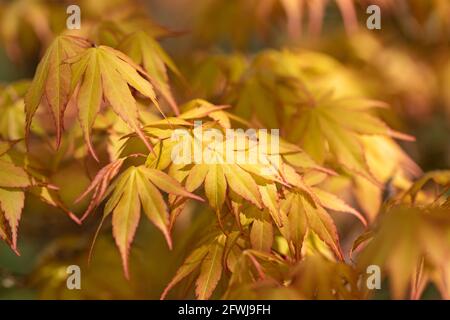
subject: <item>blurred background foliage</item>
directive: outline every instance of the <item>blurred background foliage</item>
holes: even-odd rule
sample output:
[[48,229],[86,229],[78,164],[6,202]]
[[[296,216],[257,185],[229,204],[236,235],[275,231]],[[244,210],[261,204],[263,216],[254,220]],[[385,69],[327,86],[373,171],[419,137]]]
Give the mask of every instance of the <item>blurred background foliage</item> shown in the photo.
[[[393,128],[417,137],[415,143],[403,142],[401,146],[423,171],[450,168],[450,0],[255,0],[156,0],[142,1],[120,0],[77,1],[1,0],[0,5],[0,78],[2,86],[15,81],[32,78],[41,54],[53,37],[65,29],[66,6],[76,3],[81,7],[83,32],[94,21],[102,21],[96,25],[99,42],[115,43],[111,30],[124,32],[134,28],[129,22],[145,27],[157,38],[181,71],[181,78],[171,76],[177,101],[185,101],[192,98],[204,98],[214,103],[242,103],[228,91],[242,75],[267,77],[265,66],[279,58],[271,49],[290,48],[301,52],[299,63],[308,76],[307,81],[319,86],[325,84],[333,86],[339,94],[361,95],[388,103],[392,108],[379,111],[382,118]],[[128,283],[123,276],[120,258],[109,232],[103,232],[98,240],[91,266],[87,267],[87,254],[99,219],[91,219],[82,227],[76,225],[59,211],[28,196],[20,229],[20,257],[16,256],[5,243],[0,242],[0,299],[23,298],[134,298],[157,299],[182,261],[182,254],[200,235],[212,214],[202,215],[194,208],[179,220],[175,229],[173,251],[169,251],[162,236],[147,222],[140,225],[132,254],[132,279]],[[57,185],[69,185],[61,194],[63,202],[69,204],[85,189],[91,179],[82,160],[61,158],[51,180]],[[83,271],[83,291],[70,291],[65,288],[65,269],[68,264],[79,264]],[[369,31],[365,26],[367,15],[365,10],[369,4],[381,5],[382,29]],[[359,229],[336,215],[339,230],[350,236],[342,239],[343,246],[348,249]],[[268,105],[259,122],[288,131],[296,126],[271,116]],[[0,135],[18,139],[23,133],[10,125],[15,121],[4,120],[0,125]],[[423,298],[436,298],[435,290],[431,285],[425,292]],[[17,111],[21,106],[14,106],[7,110],[9,117],[20,117]],[[87,203],[82,203],[70,209],[79,214]],[[382,290],[374,298],[389,298],[388,290]],[[56,161],[42,153],[40,159],[43,163]],[[183,296],[183,286],[179,287],[171,297]],[[339,188],[339,180],[329,187]]]

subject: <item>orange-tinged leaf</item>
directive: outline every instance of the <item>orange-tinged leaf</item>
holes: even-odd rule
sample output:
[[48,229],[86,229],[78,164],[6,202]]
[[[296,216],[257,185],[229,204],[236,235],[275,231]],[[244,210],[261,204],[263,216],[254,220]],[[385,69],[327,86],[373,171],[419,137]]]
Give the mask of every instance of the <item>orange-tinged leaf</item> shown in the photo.
[[318,206],[314,209],[311,205],[306,199],[302,199],[306,216],[310,230],[314,231],[319,237],[321,239],[332,249],[335,254],[339,259],[343,260],[343,255],[340,247],[338,234],[337,229],[333,221],[326,211],[322,208]]
[[154,225],[161,230],[167,241],[169,248],[173,247],[170,235],[170,223],[168,213],[168,208],[163,197],[158,189],[162,190],[172,195],[202,200],[201,198],[187,191],[173,178],[161,171],[141,166],[131,166],[122,173],[111,183],[112,179],[118,172],[125,158],[121,158],[101,169],[89,187],[79,198],[80,199],[89,193],[93,191],[93,197],[82,219],[90,212],[100,205],[103,200],[110,196],[104,207],[103,220],[112,213],[113,233],[123,261],[125,276],[129,279],[129,270],[128,259],[130,247],[139,222],[141,206],[145,214]]
[[[124,171],[115,183],[111,186],[114,191],[112,193],[105,205],[104,212],[103,211],[104,216],[106,216],[110,214],[118,204],[122,197],[122,195],[126,190],[131,171],[135,169],[132,167]],[[108,190],[110,189],[109,187]]]
[[320,125],[319,120],[313,113],[309,112],[305,112],[302,116],[298,123],[297,127],[292,130],[298,131],[298,133],[301,145],[306,152],[319,164],[323,164],[326,154],[326,142],[325,137],[321,129]]
[[26,172],[21,168],[8,161],[0,159],[0,187],[7,188],[16,188],[27,187],[31,185],[30,179]]
[[172,247],[172,242],[169,231],[169,219],[167,206],[160,192],[153,185],[142,172],[138,170],[136,176],[137,188],[144,212],[154,225],[160,229],[163,233],[170,248]]
[[195,191],[196,189],[200,187],[203,182],[204,182],[209,170],[209,166],[205,164],[198,164],[193,167],[190,171],[188,177],[186,181],[186,189],[191,192]]
[[204,300],[209,299],[216,287],[222,275],[222,265],[223,245],[218,242],[214,242],[209,248],[208,253],[202,262],[200,269],[200,274],[196,282],[196,295],[199,300]]
[[300,256],[301,250],[308,226],[305,213],[304,212],[304,208],[298,194],[293,193],[287,195],[285,200],[281,202],[281,214],[283,224],[280,228],[281,233],[285,239],[292,242],[294,246],[297,258]]
[[312,186],[312,190],[319,200],[321,205],[326,208],[340,212],[344,212],[352,214],[360,220],[364,226],[367,226],[367,221],[359,212],[348,205],[342,200],[333,194],[325,191],[319,188],[313,187]]
[[187,111],[182,113],[179,117],[182,119],[187,120],[197,119],[202,118],[207,116],[211,113],[227,108],[227,106],[217,106],[210,103],[204,100],[200,99],[196,99],[191,101],[184,105],[184,108],[188,109]]
[[[102,168],[97,174],[89,186],[74,202],[78,202],[85,197],[91,192],[94,191],[94,193],[88,207],[80,220],[84,220],[90,213],[90,212],[102,202],[111,189],[110,183],[112,179],[116,176],[120,169],[123,163],[124,159],[119,159]],[[104,210],[109,213],[113,210],[107,210],[108,204],[112,200],[109,200]],[[118,189],[116,185],[115,192],[116,194]],[[113,207],[117,204],[115,203]]]
[[403,299],[408,295],[413,298],[420,298],[421,293],[420,288],[412,288],[423,258],[427,267],[423,272],[427,283],[430,281],[434,281],[444,298],[450,294],[446,283],[445,274],[441,270],[448,267],[448,259],[450,252],[449,240],[450,228],[450,221],[446,207],[425,207],[421,208],[399,205],[388,207],[384,215],[380,215],[378,226],[372,233],[361,236],[354,245],[357,245],[370,239],[358,256],[358,266],[362,271],[369,265],[378,265],[383,271],[383,275],[389,277],[392,295],[394,299]]
[[161,296],[161,300],[163,300],[171,289],[178,283],[182,280],[187,276],[195,271],[201,264],[203,260],[209,251],[209,246],[205,245],[194,250],[186,259],[183,264],[178,270],[174,277],[166,287],[163,292]]
[[13,249],[17,249],[17,235],[18,227],[23,207],[24,207],[25,196],[23,191],[17,190],[6,190],[0,188],[0,207],[3,212],[6,219],[9,223],[10,228],[12,235],[12,245]]
[[183,188],[179,182],[165,173],[159,170],[145,167],[140,167],[140,170],[146,177],[148,179],[160,189],[170,194],[195,199],[200,201],[204,200],[200,197],[187,191]]
[[245,199],[253,203],[259,208],[263,207],[260,193],[259,192],[258,187],[255,181],[250,174],[245,171],[236,165],[230,165],[226,164],[222,166],[228,184],[231,189]]
[[125,278],[129,279],[129,264],[128,259],[130,247],[132,242],[139,222],[140,214],[140,207],[139,196],[135,181],[135,172],[131,171],[123,194],[117,205],[113,211],[112,223],[113,227],[113,234],[117,245],[121,254],[125,274]]
[[126,82],[137,90],[146,97],[150,98],[157,108],[160,110],[153,87],[150,82],[141,76],[138,72],[139,68],[133,64],[131,60],[122,53],[109,47],[105,47],[101,46],[100,49],[103,53],[103,56],[106,62],[117,71]]
[[6,222],[4,217],[1,211],[0,213],[0,239],[5,240],[9,239],[8,238],[8,235],[6,230],[7,228]]
[[98,62],[99,62],[102,81],[102,86],[104,98],[111,106],[115,113],[116,113],[133,129],[138,126],[138,114],[136,102],[130,91],[127,83],[117,71],[115,68],[112,68],[107,59],[108,53],[98,48],[92,48],[88,50],[98,50],[99,58]]
[[259,190],[263,204],[268,209],[270,214],[277,225],[280,226],[282,225],[280,210],[279,196],[278,195],[276,185],[273,183],[269,183],[271,184],[258,185]]
[[58,36],[52,43],[39,64],[33,81],[25,97],[26,125],[26,135],[28,135],[32,119],[39,105],[43,103],[47,105],[54,121],[56,132],[57,145],[59,146],[63,125],[63,117],[66,106],[69,100],[71,71],[69,65],[65,63],[65,60],[75,55],[90,45],[86,40],[70,36]]
[[80,85],[76,95],[76,99],[79,112],[79,117],[83,132],[89,148],[93,156],[96,157],[90,142],[89,135],[97,114],[100,110],[100,107],[103,100],[107,102],[118,116],[128,124],[131,129],[135,131],[150,150],[152,149],[150,143],[143,133],[141,127],[138,117],[138,109],[136,101],[132,94],[129,86],[133,87],[143,95],[151,99],[159,111],[160,109],[152,86],[138,71],[139,67],[135,65],[131,60],[122,53],[106,46],[91,47],[79,55],[71,58],[67,62],[72,65],[73,75],[70,87],[74,90],[77,85]]
[[344,259],[340,248],[339,239],[336,227],[333,221],[326,211],[318,204],[313,204],[303,195],[299,193],[288,193],[283,201],[281,201],[281,208],[283,224],[280,228],[280,232],[288,241],[292,241],[296,251],[296,257],[300,258],[300,251],[303,245],[304,239],[307,231],[312,231],[323,241],[327,244],[339,259]]
[[95,50],[89,56],[89,58],[81,85],[78,94],[77,99],[78,115],[80,123],[86,142],[91,153],[98,162],[98,159],[92,146],[90,137],[92,128],[94,124],[97,113],[99,112],[102,98],[101,75],[99,71],[98,55]]
[[119,47],[119,49],[129,56],[136,64],[141,65],[148,75],[153,83],[161,92],[164,97],[170,104],[174,110],[177,110],[176,102],[172,95],[168,81],[167,67],[178,76],[181,77],[181,75],[177,68],[171,59],[154,39],[144,31],[139,31],[132,34],[125,39]]

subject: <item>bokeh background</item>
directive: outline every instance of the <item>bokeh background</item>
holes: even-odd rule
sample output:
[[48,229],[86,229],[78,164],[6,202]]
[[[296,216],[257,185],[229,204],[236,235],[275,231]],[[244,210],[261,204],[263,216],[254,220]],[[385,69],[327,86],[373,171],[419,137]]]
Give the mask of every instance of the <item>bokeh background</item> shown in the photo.
[[[192,96],[207,98],[213,102],[220,98],[201,87],[197,80],[206,76],[201,71],[210,72],[211,80],[218,75],[205,67],[207,55],[224,56],[228,54],[250,56],[264,49],[297,48],[311,50],[327,55],[323,60],[313,62],[316,68],[332,74],[336,86],[348,86],[348,90],[357,90],[367,97],[387,102],[392,108],[382,112],[382,117],[391,127],[416,137],[416,143],[403,143],[402,147],[423,171],[450,168],[450,0],[372,0],[350,1],[328,0],[154,0],[139,2],[155,24],[156,35],[185,76]],[[188,247],[192,234],[201,232],[202,220],[187,231],[181,220],[175,231],[174,252],[168,251],[161,235],[146,221],[142,221],[132,252],[132,279],[128,283],[122,275],[119,255],[107,231],[99,239],[92,264],[88,269],[86,248],[90,242],[98,220],[92,221],[86,226],[78,227],[59,211],[28,197],[21,223],[19,245],[21,256],[17,257],[5,243],[0,243],[0,299],[75,298],[134,298],[157,299],[180,263],[177,253]],[[30,0],[2,1],[0,7],[0,81],[4,84],[19,80],[32,78],[43,49],[50,38],[65,28],[66,9],[69,4],[78,3],[81,9],[82,22],[99,16],[115,18],[119,10],[136,1],[107,0],[89,1],[38,1]],[[67,162],[52,178],[55,183],[70,186],[62,191],[62,199],[69,204],[81,193],[89,182],[79,162]],[[83,293],[65,290],[65,269],[68,264],[80,264],[83,271]],[[368,16],[365,10],[370,3],[381,6],[382,30],[367,30],[365,24]],[[180,102],[187,99],[179,90],[177,97]],[[435,297],[432,288],[423,297]],[[377,297],[386,298],[389,294],[383,290]],[[174,82],[175,87],[181,88],[186,84]]]

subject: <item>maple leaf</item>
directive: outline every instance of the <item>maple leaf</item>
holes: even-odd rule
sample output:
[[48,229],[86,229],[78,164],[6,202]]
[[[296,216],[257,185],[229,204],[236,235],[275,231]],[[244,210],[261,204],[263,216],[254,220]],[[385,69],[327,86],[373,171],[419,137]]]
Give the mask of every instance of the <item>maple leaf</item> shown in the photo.
[[303,109],[292,138],[300,137],[300,143],[306,151],[320,164],[325,160],[326,151],[328,145],[329,151],[340,165],[362,175],[370,180],[375,180],[368,167],[365,156],[363,147],[360,139],[360,135],[384,135],[411,141],[412,137],[396,132],[385,125],[382,121],[366,112],[368,109],[379,106],[378,103],[365,100],[351,99],[334,99],[326,95],[311,104],[312,105]]
[[170,89],[167,69],[169,69],[180,78],[182,78],[181,74],[172,60],[155,40],[147,33],[143,31],[139,31],[125,38],[118,48],[121,51],[128,55],[136,64],[141,65],[150,77],[151,80],[154,85],[162,94],[169,103],[176,115],[179,114],[178,108]]
[[130,126],[141,138],[151,151],[152,149],[141,130],[138,115],[138,110],[136,101],[131,92],[129,86],[134,88],[146,97],[150,98],[151,100],[160,111],[159,107],[152,84],[142,76],[146,73],[124,54],[116,50],[106,46],[100,46],[87,49],[79,55],[71,58],[69,62],[73,71],[73,76],[71,80],[71,87],[73,91],[78,84],[80,85],[76,93],[79,120],[87,144],[92,155],[97,158],[90,140],[91,131],[97,114],[100,110],[101,104],[103,100],[110,105],[116,114]]
[[110,185],[109,184],[122,166],[124,159],[120,159],[101,169],[88,188],[78,199],[78,201],[94,190],[93,196],[87,210],[83,216],[82,220],[109,195],[109,198],[105,205],[102,222],[106,217],[112,213],[113,234],[121,254],[125,276],[129,279],[129,268],[128,261],[129,251],[140,219],[141,207],[148,218],[163,233],[170,248],[173,246],[169,231],[169,222],[168,209],[164,199],[159,190],[181,197],[186,197],[202,201],[201,198],[187,191],[174,179],[161,171],[143,166],[131,166],[118,176],[116,180]]
[[29,82],[25,80],[23,81],[18,81],[7,86],[0,88],[0,109],[2,112],[3,116],[0,120],[0,138],[7,140],[14,140],[24,138],[24,132],[25,116],[23,111],[24,109],[24,102],[23,98],[29,86]]
[[196,282],[196,295],[199,300],[203,300],[207,299],[211,296],[219,281],[222,275],[222,265],[223,245],[218,241],[210,246],[209,250],[202,263],[200,267],[200,274]]
[[[384,269],[384,274],[389,277],[391,292],[394,299],[404,299],[409,291],[409,298],[419,299],[427,282],[431,280],[435,282],[443,297],[448,298],[450,293],[446,284],[448,273],[450,246],[448,235],[450,228],[448,210],[443,207],[416,208],[403,205],[399,205],[388,209],[380,219],[378,228],[375,229],[372,238],[367,237],[358,243],[366,245],[358,256],[358,268],[363,271],[369,265],[377,265]],[[442,274],[439,270],[445,270]]]
[[10,159],[3,155],[0,159],[0,172],[1,176],[0,185],[1,188],[21,188],[30,186],[32,183],[28,174],[24,169],[20,167],[15,165]]
[[[385,136],[363,136],[362,139],[362,145],[365,152],[365,157],[370,171],[374,177],[385,185],[385,189],[405,190],[410,186],[412,177],[420,176],[422,171],[414,161],[391,139]],[[351,188],[359,204],[366,214],[370,221],[374,221],[384,200],[383,195],[387,192],[362,176],[357,175],[352,177],[355,185]],[[391,159],[388,164],[385,160],[387,158]]]
[[[406,190],[400,196],[400,201],[403,203],[423,204],[440,205],[439,200],[443,198],[443,199],[447,198],[446,193],[450,187],[450,170],[437,170],[428,172],[418,179]],[[433,182],[436,188],[432,194],[427,194],[424,189],[430,181]],[[439,186],[443,188],[436,195],[436,190],[439,190]]]
[[147,8],[145,4],[132,1],[118,1],[112,2],[99,0],[94,6],[87,0],[81,0],[79,5],[83,10],[83,27],[79,30],[71,30],[71,32],[83,37],[91,39],[96,43],[116,48],[120,45],[124,38],[136,32],[144,31],[152,37],[157,38],[177,34],[171,31],[155,22],[146,11]]
[[[249,201],[261,209],[263,205],[257,183],[252,175],[237,164],[226,164],[224,154],[217,150],[215,150],[210,153],[217,159],[217,163],[208,164],[202,163],[193,166],[192,171],[189,172],[186,182],[186,188],[191,191],[194,191],[204,183],[204,190],[211,206],[219,213],[224,203],[226,195],[228,189],[234,192],[238,195]],[[222,146],[217,147],[222,149]]]
[[101,169],[96,175],[88,187],[75,201],[75,203],[80,201],[87,196],[90,192],[94,191],[90,202],[82,217],[81,216],[81,221],[87,218],[90,213],[108,196],[115,184],[110,185],[111,181],[115,178],[119,171],[125,159],[126,158],[121,158],[112,162]]
[[[376,176],[372,173],[373,161],[369,166],[367,157],[371,156],[377,144],[368,139],[374,137],[386,138],[390,142],[394,138],[411,141],[413,137],[392,130],[376,116],[371,109],[387,107],[382,102],[359,98],[348,98],[361,95],[356,82],[338,62],[323,55],[311,52],[283,50],[268,50],[255,56],[248,67],[242,72],[240,81],[235,81],[224,100],[234,105],[234,113],[246,119],[250,119],[258,125],[262,124],[270,128],[283,128],[284,137],[300,146],[319,164],[332,163],[350,172],[359,174],[380,189],[379,166],[375,163]],[[346,82],[336,88],[334,77],[345,78]],[[403,164],[408,165],[397,152],[396,159]],[[224,81],[217,79],[217,86]],[[332,93],[326,91],[329,86]],[[371,155],[366,154],[370,148]],[[417,172],[417,168],[410,167]]]
[[170,290],[178,283],[199,268],[200,272],[196,281],[196,295],[199,300],[204,300],[209,298],[212,294],[222,276],[223,269],[222,262],[224,250],[225,235],[219,235],[207,244],[201,246],[194,250],[185,260],[174,277],[166,287],[160,298],[164,299]]
[[330,261],[320,255],[313,255],[307,257],[296,266],[292,272],[292,282],[291,287],[296,288],[302,296],[308,299],[317,299],[321,300],[328,299],[357,299],[362,297],[362,293],[358,286],[358,272],[348,265],[342,262],[338,262]]
[[[384,207],[376,227],[357,238],[353,244],[352,253],[363,248],[358,257],[358,263],[359,269],[374,263],[385,269],[389,278],[393,299],[404,299],[408,292],[411,299],[419,299],[430,281],[434,282],[444,298],[448,298],[450,294],[447,283],[449,275],[448,271],[449,261],[450,244],[448,236],[450,228],[448,212],[450,202],[447,193],[450,183],[450,171],[433,171],[425,174],[397,197],[387,202]],[[425,190],[431,181],[435,184],[431,193]],[[388,247],[386,243],[392,243]]]
[[[184,175],[180,181],[186,178],[186,189],[193,192],[203,184],[206,196],[211,206],[218,212],[219,212],[223,205],[225,200],[227,189],[231,190],[240,196],[251,202],[257,206],[262,208],[262,202],[257,185],[253,176],[242,167],[235,163],[226,163],[225,154],[225,143],[218,141],[212,141],[206,138],[203,141],[203,133],[192,129],[192,125],[188,125],[187,129],[191,138],[187,142],[193,150],[198,147],[203,155],[207,153],[211,161],[202,161],[196,164],[193,156],[192,161],[191,171]],[[225,107],[221,106],[215,106],[204,101],[200,100],[194,100],[187,104],[188,110],[178,117],[184,120],[191,120],[198,119],[209,116],[213,117]],[[177,175],[176,171],[180,172],[187,164],[172,166],[172,175]],[[203,125],[207,128],[210,124]],[[184,124],[181,121],[177,124]],[[168,119],[169,124],[172,119]]]
[[204,258],[208,253],[209,247],[206,245],[198,248],[193,251],[185,260],[182,265],[178,270],[175,275],[165,289],[161,296],[161,300],[165,299],[169,291],[178,283],[186,277],[192,273],[198,268],[199,268]]
[[263,252],[270,253],[273,244],[274,232],[272,223],[269,218],[265,211],[260,211],[256,213],[256,217],[254,218],[251,226],[250,235],[250,241],[253,249],[259,251]]
[[337,257],[342,260],[343,256],[339,243],[339,239],[336,227],[328,213],[318,204],[313,202],[304,194],[297,192],[287,193],[285,200],[281,200],[282,226],[279,230],[283,235],[294,247],[297,258],[299,258],[304,239],[308,231],[312,231],[329,246]]
[[275,292],[281,290],[286,287],[285,279],[288,279],[289,270],[289,266],[283,259],[276,255],[251,249],[241,250],[234,246],[228,255],[227,264],[232,274],[229,281],[228,286],[223,298],[228,299],[232,299],[235,295],[239,295],[243,293],[251,293],[261,285],[265,286],[269,284]]
[[5,221],[5,217],[4,219],[3,213],[0,213],[0,237],[1,239],[6,241],[8,239],[8,235],[6,231],[7,227]]
[[[28,158],[19,152],[15,151],[13,148],[19,141],[9,142],[0,140],[0,212],[4,221],[8,224],[11,234],[10,246],[18,254],[17,249],[18,227],[25,201],[25,190],[29,193],[34,194],[49,204],[62,209],[74,220],[78,221],[70,211],[66,209],[53,189],[54,187],[49,184],[45,177],[38,173],[33,167],[35,163],[32,158]],[[3,236],[0,237],[5,238],[4,234],[7,232],[5,226],[1,227]]]
[[13,190],[0,188],[0,209],[4,212],[4,216],[9,223],[10,228],[12,233],[12,247],[15,251],[17,247],[17,238],[18,226],[20,219],[23,207],[24,207],[25,195],[23,191],[19,190]]
[[[227,91],[237,85],[241,77],[247,66],[247,61],[245,55],[234,53],[236,54],[217,54],[204,57],[202,60],[195,64],[195,69],[189,73],[193,75],[189,82],[193,89],[195,96],[211,100],[222,95],[224,91]],[[224,79],[227,83],[224,84]]]
[[[253,247],[266,251],[270,250],[273,233],[271,220],[260,216],[265,208],[279,228],[285,227],[282,232],[298,249],[294,251],[299,254],[303,239],[308,229],[305,216],[309,216],[310,227],[314,229],[325,242],[332,247],[336,255],[342,258],[336,228],[323,207],[333,210],[353,214],[366,226],[366,222],[361,214],[346,204],[337,197],[316,187],[307,185],[301,176],[290,166],[284,163],[274,170],[269,170],[265,174],[263,169],[271,169],[256,163],[250,165],[246,164],[226,163],[222,144],[201,140],[205,145],[204,150],[208,149],[216,161],[212,164],[200,163],[188,166],[184,165],[172,165],[170,173],[180,181],[186,180],[185,185],[188,191],[194,191],[204,184],[205,194],[212,208],[219,214],[228,195],[234,208],[238,212],[242,209],[247,216],[250,210],[257,208],[262,209],[258,213],[252,213],[253,223],[250,234]],[[302,169],[309,168],[323,170],[296,147],[283,142],[281,152],[286,152],[286,157]],[[285,209],[283,217],[282,201],[276,184],[280,184],[286,188],[286,199],[291,199],[292,194],[303,194],[304,199],[309,198],[307,208],[303,211],[299,209],[304,205],[296,200],[297,210],[292,209],[295,213],[289,214],[289,209]],[[199,107],[186,112],[205,116]],[[280,156],[280,154],[274,154],[270,151],[265,154],[268,158],[267,163],[271,163],[269,159]],[[244,206],[241,197],[255,207]],[[192,144],[195,144],[196,135],[194,131]],[[184,113],[180,117],[188,118]],[[294,220],[288,222],[288,216]],[[306,222],[297,221],[295,217]],[[297,216],[304,211],[303,216]],[[287,231],[292,228],[292,234]],[[238,137],[242,140],[246,137]],[[208,127],[208,123],[203,126]],[[292,236],[297,233],[297,237]]]
[[35,77],[25,98],[26,120],[26,136],[28,136],[32,118],[40,104],[46,105],[49,109],[55,123],[57,146],[59,146],[63,127],[63,119],[65,108],[73,94],[78,110],[78,118],[89,150],[95,159],[98,159],[92,145],[90,137],[93,124],[103,101],[109,104],[117,115],[131,127],[141,138],[151,151],[151,146],[141,131],[140,126],[136,101],[131,92],[129,85],[146,97],[151,99],[159,110],[159,106],[152,85],[142,76],[146,73],[129,58],[121,52],[106,46],[90,47],[90,43],[86,40],[72,36],[58,36],[47,50],[37,69]]
[[32,120],[37,109],[40,105],[44,105],[48,108],[53,120],[56,131],[56,143],[59,147],[62,132],[64,125],[63,120],[64,112],[70,97],[70,88],[71,70],[69,65],[65,63],[66,59],[70,58],[89,46],[89,42],[81,38],[70,36],[58,36],[50,45],[38,66],[33,80],[24,100],[25,104],[26,120],[26,129],[25,133],[27,138],[29,133]]
[[0,15],[1,14],[0,34],[8,55],[11,60],[18,62],[23,56],[23,51],[27,48],[26,43],[23,43],[23,37],[28,33],[24,31],[31,27],[33,33],[42,44],[47,44],[51,38],[52,34],[50,27],[49,10],[44,4],[39,1],[33,0],[18,0],[1,7]]

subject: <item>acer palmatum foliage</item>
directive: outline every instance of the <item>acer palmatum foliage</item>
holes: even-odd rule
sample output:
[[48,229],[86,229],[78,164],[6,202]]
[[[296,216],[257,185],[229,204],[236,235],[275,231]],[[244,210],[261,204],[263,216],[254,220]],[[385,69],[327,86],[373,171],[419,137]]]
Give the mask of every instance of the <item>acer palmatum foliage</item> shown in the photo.
[[[201,16],[193,32],[192,48],[172,58],[160,45],[160,37],[180,35],[153,22],[142,6],[132,1],[120,1],[115,7],[102,0],[97,8],[80,1],[85,16],[82,30],[68,32],[44,19],[59,16],[58,6],[30,0],[21,0],[22,5],[9,4],[2,7],[2,39],[10,56],[23,61],[33,53],[23,42],[24,33],[43,50],[32,78],[5,84],[0,90],[0,238],[19,256],[21,236],[34,227],[21,228],[24,221],[37,221],[54,234],[31,278],[31,286],[41,289],[41,297],[124,298],[141,297],[145,279],[160,289],[156,298],[297,299],[367,299],[377,293],[366,286],[368,266],[377,265],[392,298],[419,299],[432,282],[443,299],[450,297],[450,208],[448,196],[450,172],[434,171],[424,174],[399,144],[412,145],[416,138],[397,129],[396,121],[389,117],[390,107],[417,99],[425,113],[434,93],[440,90],[431,71],[416,62],[403,48],[382,49],[381,40],[372,35],[357,32],[357,6],[351,1],[335,1],[345,23],[348,64],[344,65],[329,54],[288,42],[303,36],[300,27],[305,16],[294,10],[308,8],[308,37],[319,38],[327,7],[325,1],[258,1],[256,15],[246,15],[255,1],[213,1],[199,11]],[[68,292],[55,270],[62,270],[67,263],[86,266],[86,291]],[[266,45],[254,52],[218,52],[207,47],[211,43],[225,41],[244,49],[250,40],[268,37]],[[286,44],[281,49],[271,43],[268,22],[285,19]],[[43,211],[32,216],[41,201],[67,214],[55,224]],[[235,33],[235,13],[247,16]],[[446,11],[439,0],[427,10]],[[248,157],[257,149],[257,161],[237,161]],[[405,75],[397,72],[396,63],[411,71]],[[187,153],[179,160],[180,144]],[[446,67],[438,79],[448,79]],[[82,224],[75,233],[71,223]],[[449,22],[439,13],[442,26]]]

